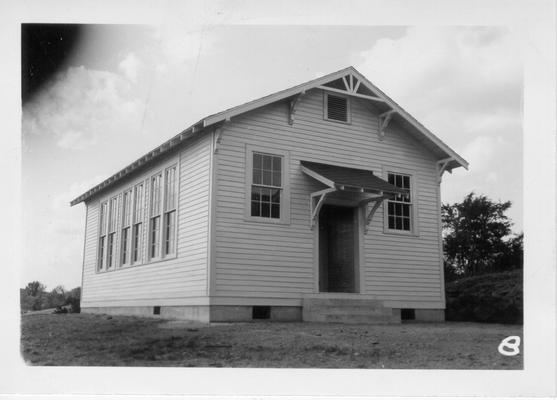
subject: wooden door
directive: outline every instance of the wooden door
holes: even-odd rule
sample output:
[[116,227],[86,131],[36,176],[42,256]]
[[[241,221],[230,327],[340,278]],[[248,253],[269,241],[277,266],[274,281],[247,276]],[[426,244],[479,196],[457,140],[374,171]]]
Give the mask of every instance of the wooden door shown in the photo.
[[320,292],[342,292],[351,293],[355,292],[355,238],[354,215],[354,208],[326,205],[321,210],[319,221],[319,288]]

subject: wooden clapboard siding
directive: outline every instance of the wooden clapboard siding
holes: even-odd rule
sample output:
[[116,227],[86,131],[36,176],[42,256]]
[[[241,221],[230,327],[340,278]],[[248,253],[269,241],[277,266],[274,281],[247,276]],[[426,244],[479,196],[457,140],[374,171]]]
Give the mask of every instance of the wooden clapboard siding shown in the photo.
[[[184,305],[199,303],[199,298],[207,296],[207,270],[209,207],[209,180],[211,156],[211,136],[207,135],[202,138],[151,166],[139,175],[117,186],[108,193],[87,202],[87,228],[85,246],[82,307],[107,306]],[[177,256],[164,261],[152,262],[101,273],[96,272],[98,237],[99,200],[121,192],[126,188],[142,180],[146,180],[174,160],[178,162],[179,186],[177,224]],[[146,201],[142,253],[145,261],[147,257],[148,213],[148,201]],[[145,196],[149,196],[149,187],[145,186]]]
[[[215,295],[220,296],[254,296],[291,298],[314,292],[316,280],[314,262],[315,231],[309,228],[309,194],[325,187],[301,172],[299,162],[304,160],[372,170],[378,175],[382,175],[385,168],[412,172],[417,189],[418,235],[400,235],[384,233],[383,207],[379,208],[363,241],[363,293],[376,296],[395,305],[414,301],[424,307],[444,307],[440,266],[438,188],[434,156],[419,143],[392,123],[383,141],[378,138],[378,113],[371,105],[359,99],[351,99],[351,125],[323,120],[323,91],[316,89],[307,92],[297,106],[294,124],[288,125],[288,106],[286,102],[276,103],[235,118],[225,126],[216,161],[217,171],[215,253]],[[246,221],[244,215],[246,196],[246,145],[267,147],[290,152],[290,223],[285,225]]]

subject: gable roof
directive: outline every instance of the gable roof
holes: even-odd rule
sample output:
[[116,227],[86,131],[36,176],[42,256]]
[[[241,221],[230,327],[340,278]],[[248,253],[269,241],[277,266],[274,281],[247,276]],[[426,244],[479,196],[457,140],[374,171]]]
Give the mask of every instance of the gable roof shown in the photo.
[[227,121],[234,117],[276,102],[288,99],[293,99],[311,89],[322,89],[368,100],[373,103],[375,107],[386,114],[393,120],[403,126],[406,130],[435,154],[444,162],[445,169],[449,171],[461,166],[467,169],[468,163],[445,143],[426,128],[354,68],[351,66],[346,68],[307,82],[266,96],[206,117],[197,122],[138,159],[91,189],[71,201],[70,205],[72,206],[88,199],[152,161],[178,146],[207,131],[207,128],[215,126]]

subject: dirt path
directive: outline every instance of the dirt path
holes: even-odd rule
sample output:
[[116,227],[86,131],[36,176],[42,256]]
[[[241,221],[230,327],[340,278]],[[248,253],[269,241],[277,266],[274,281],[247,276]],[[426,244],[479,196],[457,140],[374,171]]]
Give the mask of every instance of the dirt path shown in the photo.
[[265,323],[217,324],[205,325],[145,318],[83,314],[64,314],[60,315],[22,315],[22,355],[27,362],[34,365],[105,365],[223,367],[361,368],[486,369],[521,369],[523,364],[522,354],[515,356],[502,356],[496,348],[504,338],[513,335],[522,336],[522,326],[514,325],[463,323],[441,323],[429,324],[407,323],[400,325],[348,325],[305,323]]

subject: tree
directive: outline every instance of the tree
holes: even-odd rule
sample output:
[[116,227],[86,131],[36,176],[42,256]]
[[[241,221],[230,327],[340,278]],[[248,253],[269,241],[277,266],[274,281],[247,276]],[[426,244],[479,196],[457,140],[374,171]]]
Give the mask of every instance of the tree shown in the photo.
[[483,195],[477,196],[472,192],[466,196],[462,202],[450,205],[446,204],[442,206],[442,219],[443,225],[445,261],[449,274],[462,275],[475,275],[507,267],[500,261],[507,259],[514,252],[514,257],[518,256],[522,257],[522,235],[509,240],[512,223],[504,213],[511,207],[511,202],[495,202]]
[[47,293],[45,292],[46,286],[38,281],[33,281],[28,283],[26,287],[20,291],[20,305],[23,310],[39,310],[43,308],[43,304],[47,299]]
[[66,293],[64,287],[60,285],[57,285],[48,295],[48,300],[47,304],[45,308],[51,308],[55,307],[62,306],[66,303]]
[[40,292],[44,292],[45,288],[47,287],[38,281],[33,281],[28,283],[25,289],[26,294],[30,296],[34,297],[38,296]]

